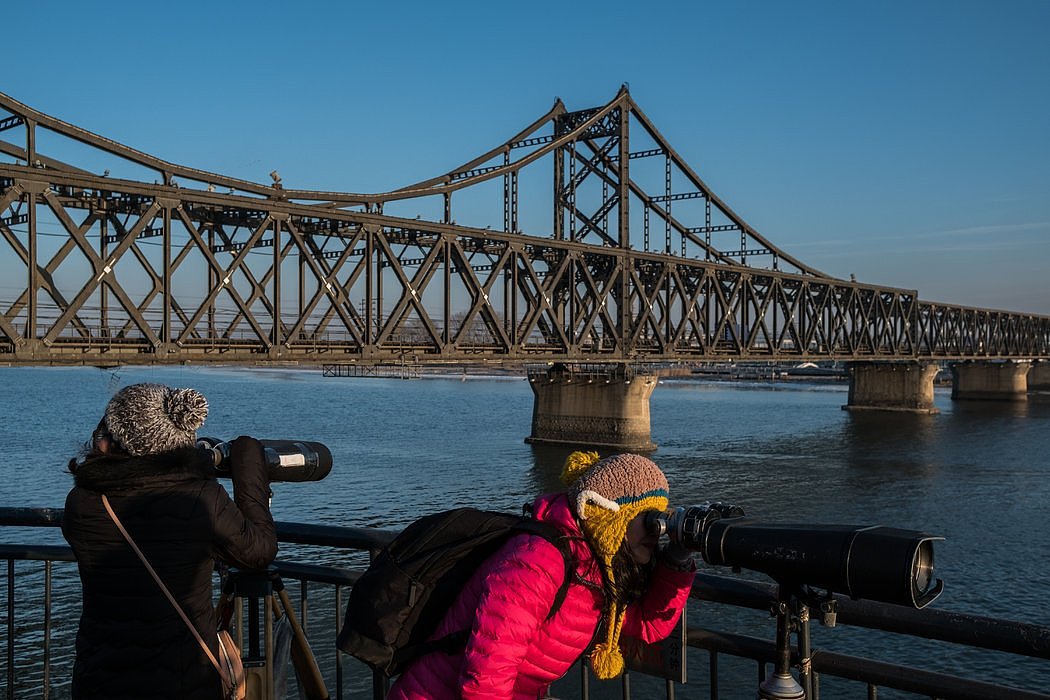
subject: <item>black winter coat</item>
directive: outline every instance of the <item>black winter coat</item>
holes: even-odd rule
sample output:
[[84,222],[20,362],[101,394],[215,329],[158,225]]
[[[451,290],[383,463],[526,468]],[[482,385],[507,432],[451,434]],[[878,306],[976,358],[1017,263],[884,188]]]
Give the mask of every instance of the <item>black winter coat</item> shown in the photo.
[[143,457],[105,455],[92,457],[75,468],[75,486],[67,496],[62,529],[76,556],[83,589],[83,609],[77,636],[72,692],[73,699],[221,698],[220,676],[187,627],[107,515],[100,499],[104,492],[128,532],[218,658],[215,613],[212,600],[215,557],[248,570],[266,568],[277,552],[276,530],[268,505],[269,488],[262,448],[257,440],[241,437],[231,446],[235,502],[216,480],[205,452],[192,448]]

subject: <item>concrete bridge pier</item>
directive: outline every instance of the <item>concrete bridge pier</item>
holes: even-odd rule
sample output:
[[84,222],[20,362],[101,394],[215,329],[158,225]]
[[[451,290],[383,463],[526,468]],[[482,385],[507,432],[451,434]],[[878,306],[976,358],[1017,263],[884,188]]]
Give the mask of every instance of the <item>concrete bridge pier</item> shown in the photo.
[[651,438],[649,399],[657,383],[656,374],[642,373],[623,365],[600,365],[574,366],[555,364],[545,371],[529,373],[529,381],[534,393],[534,405],[531,435],[525,439],[526,443],[608,448],[624,451],[647,452],[657,449]]
[[1030,391],[1050,391],[1050,361],[1046,360],[1041,360],[1033,363],[1027,375],[1027,389]]
[[848,403],[841,408],[852,411],[867,410],[898,411],[931,414],[940,412],[934,405],[933,381],[940,368],[934,363],[911,361],[901,362],[859,361],[848,363],[849,381]]
[[1025,400],[1028,387],[1027,377],[1032,362],[1028,360],[982,361],[968,361],[951,364],[953,383],[951,398],[955,400]]

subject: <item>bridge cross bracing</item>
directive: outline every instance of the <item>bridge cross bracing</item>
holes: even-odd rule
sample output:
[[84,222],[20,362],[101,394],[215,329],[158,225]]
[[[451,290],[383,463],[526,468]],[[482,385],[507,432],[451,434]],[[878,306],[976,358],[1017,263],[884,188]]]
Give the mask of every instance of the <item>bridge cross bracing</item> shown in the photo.
[[924,302],[915,291],[835,279],[799,261],[753,229],[700,179],[622,88],[608,104],[571,112],[558,99],[547,113],[499,146],[435,178],[376,195],[285,188],[276,170],[266,185],[170,163],[32,109],[0,93],[0,361],[13,363],[360,362],[588,361],[597,362],[859,359],[1024,359],[1050,356],[1050,317]]

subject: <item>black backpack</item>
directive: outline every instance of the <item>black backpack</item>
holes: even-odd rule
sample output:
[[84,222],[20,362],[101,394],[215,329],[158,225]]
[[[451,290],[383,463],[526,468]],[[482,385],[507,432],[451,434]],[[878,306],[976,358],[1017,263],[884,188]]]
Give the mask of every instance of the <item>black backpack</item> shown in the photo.
[[381,551],[351,589],[342,628],[337,639],[337,647],[390,677],[399,674],[412,660],[438,648],[452,654],[465,646],[470,630],[463,630],[437,640],[427,641],[475,570],[513,534],[524,532],[540,535],[559,548],[565,562],[565,577],[547,617],[552,618],[563,601],[575,570],[565,533],[553,525],[522,516],[467,508],[460,508],[423,517],[412,523]]

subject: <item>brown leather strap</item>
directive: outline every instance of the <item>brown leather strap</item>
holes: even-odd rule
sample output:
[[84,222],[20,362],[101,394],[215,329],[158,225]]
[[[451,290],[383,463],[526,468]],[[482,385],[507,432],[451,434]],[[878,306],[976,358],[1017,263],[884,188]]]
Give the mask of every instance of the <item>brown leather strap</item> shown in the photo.
[[223,673],[218,661],[193,624],[138,547],[124,527],[112,508],[105,494],[102,494],[101,500],[109,516],[132,549],[142,562],[157,584],[194,636],[221,677],[224,678]]

